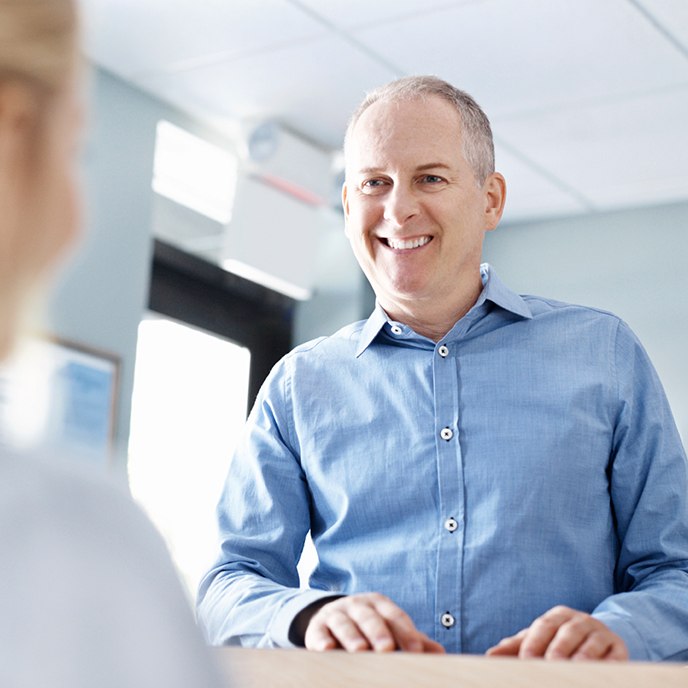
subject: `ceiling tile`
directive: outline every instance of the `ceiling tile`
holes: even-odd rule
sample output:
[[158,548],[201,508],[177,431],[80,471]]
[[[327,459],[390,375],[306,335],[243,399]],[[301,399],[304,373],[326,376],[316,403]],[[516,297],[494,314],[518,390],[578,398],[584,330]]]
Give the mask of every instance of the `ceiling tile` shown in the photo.
[[510,146],[521,151],[541,169],[550,170],[555,176],[587,198],[599,209],[683,200],[688,199],[688,86],[639,97],[588,106],[513,118],[498,118],[494,128]]
[[639,92],[688,82],[688,62],[635,7],[623,0],[487,0],[478,4],[470,4],[391,25],[383,24],[355,32],[357,38],[409,73],[433,73],[446,78],[474,95],[490,114],[517,112]]
[[678,40],[680,41],[684,49],[688,51],[688,2],[685,0],[636,0],[658,23],[662,27]]
[[432,12],[455,8],[460,5],[483,2],[486,0],[379,0],[375,3],[368,0],[297,0],[296,5],[300,4],[308,8],[336,26],[343,29],[359,28],[383,22],[387,23],[401,19],[412,19],[420,15],[426,16]]
[[150,71],[178,69],[223,59],[248,55],[285,46],[327,33],[327,29],[312,18],[284,0],[260,0],[260,12],[254,0],[148,0],[82,0],[86,54],[98,63],[125,78]]
[[506,150],[497,143],[495,148],[496,160],[496,169],[504,175],[507,185],[507,199],[502,224],[523,221],[529,219],[584,213],[586,209],[582,203],[543,175],[539,173]]
[[223,118],[273,118],[322,144],[335,149],[340,147],[348,116],[365,94],[365,90],[393,78],[393,74],[335,35],[282,49],[187,70],[173,74],[149,74],[137,80],[138,85],[187,110],[192,102],[196,111],[218,121]]

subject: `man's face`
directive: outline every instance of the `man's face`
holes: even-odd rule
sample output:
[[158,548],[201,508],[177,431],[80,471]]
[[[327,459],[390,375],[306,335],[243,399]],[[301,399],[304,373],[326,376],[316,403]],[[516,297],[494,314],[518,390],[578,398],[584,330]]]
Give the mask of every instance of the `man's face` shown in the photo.
[[382,306],[391,314],[433,303],[455,301],[467,284],[479,285],[479,270],[484,232],[495,227],[501,215],[501,197],[495,209],[494,184],[493,174],[481,188],[463,154],[460,116],[451,104],[438,96],[399,102],[376,102],[363,113],[352,131],[346,153],[346,180],[343,191],[346,231],[357,260],[373,287]]

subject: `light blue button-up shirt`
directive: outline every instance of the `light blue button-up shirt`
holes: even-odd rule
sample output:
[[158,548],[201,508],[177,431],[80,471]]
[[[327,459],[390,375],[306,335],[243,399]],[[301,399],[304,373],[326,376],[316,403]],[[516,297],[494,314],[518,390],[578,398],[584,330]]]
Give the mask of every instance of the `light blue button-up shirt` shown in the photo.
[[[643,348],[626,325],[610,313],[510,292],[485,265],[483,290],[476,304],[438,343],[419,335],[405,324],[389,321],[379,305],[370,318],[296,348],[275,367],[262,389],[232,461],[218,511],[222,547],[219,560],[200,585],[199,618],[211,642],[266,646],[289,646],[288,627],[297,612],[323,596],[375,591],[385,594],[409,613],[418,628],[453,652],[478,653],[523,628],[558,603],[592,613],[623,638],[636,660],[688,657],[688,471],[686,459],[664,392]],[[319,556],[308,590],[300,590],[296,564],[309,529]]]

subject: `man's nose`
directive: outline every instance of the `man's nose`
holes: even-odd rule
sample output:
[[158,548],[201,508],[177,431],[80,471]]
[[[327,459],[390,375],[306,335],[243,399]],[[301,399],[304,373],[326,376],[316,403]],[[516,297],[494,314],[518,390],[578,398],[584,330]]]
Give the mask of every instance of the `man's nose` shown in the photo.
[[418,200],[412,190],[399,186],[395,186],[385,199],[384,218],[390,225],[401,227],[409,220],[419,213],[419,205]]

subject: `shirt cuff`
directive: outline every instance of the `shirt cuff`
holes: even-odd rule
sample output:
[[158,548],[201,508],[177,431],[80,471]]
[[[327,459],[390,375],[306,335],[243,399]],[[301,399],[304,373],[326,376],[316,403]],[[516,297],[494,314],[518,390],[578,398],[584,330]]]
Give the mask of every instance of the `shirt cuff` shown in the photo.
[[298,646],[291,642],[289,638],[289,633],[291,625],[296,616],[308,606],[318,601],[330,598],[337,599],[343,595],[326,591],[312,590],[305,590],[305,591],[289,599],[280,609],[275,616],[271,625],[270,638],[273,646],[284,648],[294,648]]
[[597,619],[603,623],[613,632],[622,638],[627,647],[629,655],[629,659],[634,660],[647,661],[651,659],[650,654],[642,637],[631,623],[619,616],[619,614],[609,611],[601,611],[591,614]]

